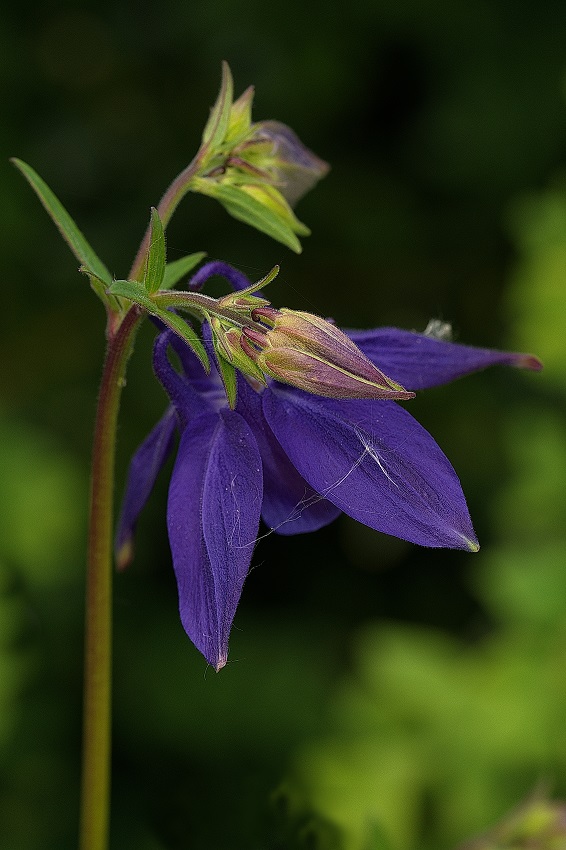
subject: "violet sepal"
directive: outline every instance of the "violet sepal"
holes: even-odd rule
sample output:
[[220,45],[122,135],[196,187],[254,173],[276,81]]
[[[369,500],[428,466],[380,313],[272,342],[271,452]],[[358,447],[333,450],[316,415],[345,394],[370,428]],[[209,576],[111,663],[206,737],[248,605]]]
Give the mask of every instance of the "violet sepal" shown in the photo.
[[227,658],[229,633],[249,566],[257,535],[262,497],[261,461],[258,448],[250,428],[240,415],[234,411],[224,410],[219,413],[204,414],[191,421],[183,431],[170,485],[167,513],[169,536],[178,588],[180,617],[187,634],[209,662],[218,670],[225,665]]
[[534,355],[501,351],[470,346],[436,339],[427,335],[395,328],[384,327],[370,330],[348,330],[347,333],[364,354],[390,377],[410,390],[431,388],[494,365],[505,365],[537,371],[542,368],[541,362]]

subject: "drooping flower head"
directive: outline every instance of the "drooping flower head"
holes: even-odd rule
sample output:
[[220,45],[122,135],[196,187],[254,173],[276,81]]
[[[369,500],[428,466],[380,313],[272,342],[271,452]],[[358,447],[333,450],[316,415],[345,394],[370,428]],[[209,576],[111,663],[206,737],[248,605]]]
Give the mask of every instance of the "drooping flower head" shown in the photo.
[[[170,408],[135,454],[131,464],[116,542],[119,564],[124,567],[132,553],[132,540],[136,523],[160,469],[173,448],[175,430],[180,435],[167,506],[168,531],[179,594],[181,621],[191,640],[217,670],[226,664],[230,629],[248,570],[261,518],[268,528],[281,535],[316,531],[344,512],[373,529],[425,546],[458,548],[475,551],[479,548],[458,477],[435,441],[396,400],[411,398],[414,390],[428,388],[497,363],[539,369],[537,358],[455,344],[426,335],[389,328],[344,333],[323,319],[299,312],[274,310],[263,301],[246,303],[255,326],[240,328],[219,348],[214,329],[205,333],[205,347],[216,352],[218,365],[207,374],[198,358],[168,329],[157,335],[154,351],[154,369],[169,398]],[[192,288],[199,287],[208,275],[222,273],[236,289],[249,291],[249,281],[226,264],[213,263],[202,268],[192,280]],[[247,378],[238,373],[231,406],[226,395],[222,364],[236,357]],[[173,348],[182,367],[177,372],[167,355]],[[264,379],[258,380],[242,358],[261,371]],[[232,295],[232,304],[255,296]]]

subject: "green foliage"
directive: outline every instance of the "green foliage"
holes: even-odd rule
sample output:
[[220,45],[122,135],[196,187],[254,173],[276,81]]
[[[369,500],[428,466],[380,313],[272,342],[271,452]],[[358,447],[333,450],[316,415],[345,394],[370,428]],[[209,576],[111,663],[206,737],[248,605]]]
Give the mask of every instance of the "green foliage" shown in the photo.
[[213,197],[221,203],[230,215],[264,233],[285,245],[297,253],[301,252],[301,245],[295,233],[302,235],[307,235],[311,232],[297,219],[282,197],[274,199],[270,197],[259,199],[250,193],[254,187],[247,186],[245,190],[240,187],[208,180],[200,179],[194,182],[194,190]]
[[[298,830],[310,820],[321,826],[320,850],[335,850],[336,812],[365,838],[364,850],[399,850],[401,834],[417,836],[419,850],[446,850],[499,821],[542,777],[556,796],[566,797],[563,736],[551,737],[564,683],[564,343],[565,195],[561,181],[525,198],[524,189],[543,185],[565,151],[563,84],[566,13],[563,4],[439,3],[350,3],[346,27],[324,6],[314,7],[316,28],[305,25],[305,2],[271,6],[173,2],[160,9],[159,22],[124,15],[114,3],[54,9],[38,16],[7,0],[1,12],[3,119],[6,146],[40,165],[120,278],[139,237],[139,211],[147,209],[168,170],[155,151],[182,165],[190,155],[194,128],[209,106],[210,71],[227,56],[238,80],[258,82],[262,110],[270,105],[334,165],[333,177],[307,203],[317,233],[300,265],[292,255],[285,260],[284,276],[314,312],[325,310],[355,327],[380,322],[421,329],[437,314],[454,324],[458,341],[532,350],[546,361],[542,377],[480,376],[414,402],[460,472],[483,548],[472,562],[419,550],[342,523],[311,537],[293,540],[270,536],[261,541],[233,638],[233,663],[218,678],[199,661],[176,622],[176,601],[162,517],[167,488],[155,493],[145,513],[135,566],[117,580],[114,796],[114,846],[174,850],[295,850]],[[81,677],[81,587],[73,591],[72,578],[82,576],[85,496],[101,322],[87,287],[73,286],[73,268],[7,168],[1,176],[7,210],[0,238],[5,273],[9,281],[0,346],[4,400],[13,413],[0,441],[0,553],[0,845],[8,850],[69,850],[75,847]],[[205,201],[168,233],[169,255],[180,256],[200,245],[255,273],[281,259],[280,247],[244,228],[228,228]],[[123,464],[164,404],[147,366],[152,334],[142,327],[125,392],[118,461]],[[334,778],[310,767],[307,753],[338,765],[337,782],[352,806],[312,813]],[[439,702],[450,699],[468,719],[476,706],[489,713],[489,693],[504,715],[490,732],[471,716],[473,741]],[[313,782],[285,795],[295,801],[291,808],[272,803],[290,762]],[[510,248],[502,233],[503,211],[520,194],[510,213],[512,241],[520,252],[513,278],[506,274]],[[369,787],[378,770],[372,740],[385,767],[377,786]],[[463,680],[459,663],[475,677],[476,693]],[[383,689],[373,673],[373,662],[388,674]],[[384,651],[393,649],[400,671],[391,671]],[[428,623],[462,634],[455,641]],[[441,785],[443,768],[457,787]]]
[[[505,418],[504,444],[509,466],[509,478],[498,493],[494,513],[496,540],[482,553],[480,568],[469,573],[477,595],[495,625],[488,635],[469,645],[438,632],[393,624],[370,624],[358,633],[354,649],[355,671],[338,689],[331,705],[331,731],[326,738],[305,748],[297,760],[295,775],[309,805],[343,829],[345,850],[367,850],[372,822],[380,824],[395,850],[442,850],[498,821],[543,780],[566,794],[566,678],[563,671],[566,654],[566,452],[564,408],[556,409],[556,389],[563,391],[566,377],[566,336],[561,331],[566,313],[566,196],[552,192],[516,206],[514,218],[523,251],[509,294],[518,348],[541,352],[549,367],[542,380],[554,393],[523,410],[511,409]],[[563,848],[566,838],[558,836],[556,847]]]
[[207,353],[200,338],[188,322],[159,304],[156,298],[150,297],[147,293],[145,283],[140,283],[136,281],[118,280],[112,283],[108,290],[111,295],[119,296],[125,298],[144,309],[148,313],[160,319],[163,323],[177,334],[193,351],[201,362],[204,368],[208,371],[210,367]]
[[203,133],[202,140],[202,144],[206,151],[214,155],[217,149],[222,143],[226,136],[229,124],[233,98],[233,83],[231,71],[227,62],[223,60],[222,67],[222,77],[220,90],[216,101],[212,109]]
[[151,295],[161,288],[165,273],[166,261],[166,249],[164,229],[158,211],[153,207],[151,213],[150,236],[143,282],[147,291]]
[[99,258],[62,204],[43,180],[30,166],[14,157],[11,162],[19,169],[35,192],[46,210],[77,259],[94,272],[95,275],[106,283],[110,283],[112,278],[108,270]]

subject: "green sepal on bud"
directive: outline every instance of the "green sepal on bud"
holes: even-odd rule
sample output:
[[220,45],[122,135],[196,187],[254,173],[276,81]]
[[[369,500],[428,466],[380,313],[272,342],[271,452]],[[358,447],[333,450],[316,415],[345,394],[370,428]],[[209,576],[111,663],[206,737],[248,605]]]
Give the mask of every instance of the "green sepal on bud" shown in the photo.
[[252,316],[255,321],[262,321],[268,325],[263,332],[245,327],[243,334],[242,346],[250,358],[254,359],[259,368],[275,379],[311,393],[333,398],[384,399],[404,400],[413,398],[415,394],[407,391],[380,371],[339,328],[326,320],[312,314],[286,309],[277,310],[269,307],[262,307],[253,311]]
[[219,94],[211,112],[203,133],[201,151],[203,159],[213,155],[225,139],[228,128],[233,99],[233,78],[228,63],[223,60],[222,65],[222,76]]
[[210,326],[212,330],[212,337],[213,347],[215,352],[218,369],[224,388],[230,409],[234,409],[237,401],[237,378],[235,365],[225,353],[229,351],[229,347],[226,345],[224,332],[216,318],[209,318]]
[[[242,348],[243,327],[234,325],[228,318],[217,315],[204,315],[211,327],[213,344],[221,377],[223,382],[230,407],[235,409],[237,398],[237,384],[235,370],[240,371],[255,388],[266,386],[266,380],[262,371]],[[248,287],[228,294],[217,300],[216,305],[218,310],[234,317],[242,322],[252,322],[252,312],[260,307],[269,305],[269,301],[255,294],[273,280],[279,272],[279,266],[275,266],[266,276]]]
[[294,215],[282,197],[279,204],[266,192],[257,196],[250,190],[267,189],[267,186],[235,185],[230,182],[222,182],[221,179],[195,178],[192,186],[193,190],[217,199],[232,217],[255,228],[288,247],[296,253],[300,253],[302,249],[296,234],[307,235],[309,231]]
[[256,385],[266,386],[266,380],[263,373],[255,363],[245,352],[241,344],[243,332],[240,328],[227,327],[225,322],[218,317],[210,317],[209,321],[212,332],[213,347],[217,356],[217,362],[230,407],[235,409],[237,398],[237,391],[236,370],[240,371],[246,378],[250,379]]
[[232,105],[230,112],[228,126],[224,142],[228,146],[234,146],[240,143],[249,135],[251,124],[253,98],[254,96],[254,87],[250,85]]
[[260,297],[255,294],[273,281],[277,276],[280,269],[279,265],[275,265],[265,276],[255,283],[243,289],[232,292],[218,299],[218,305],[222,308],[244,311],[250,318],[253,310],[270,303],[267,299]]

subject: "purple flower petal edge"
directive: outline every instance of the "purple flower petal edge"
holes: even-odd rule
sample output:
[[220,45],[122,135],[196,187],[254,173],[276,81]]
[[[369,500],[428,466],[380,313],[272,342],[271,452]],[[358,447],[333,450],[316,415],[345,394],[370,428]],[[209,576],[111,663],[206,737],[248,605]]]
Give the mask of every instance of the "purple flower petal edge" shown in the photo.
[[[263,467],[263,501],[261,515],[264,522],[273,532],[286,536],[315,531],[327,525],[340,515],[341,510],[312,489],[290,461],[265,419],[262,408],[262,396],[253,391],[241,377],[238,383],[238,409],[253,429],[261,455]],[[268,387],[264,392],[268,393],[272,391]]]
[[339,401],[316,398],[300,391],[277,386],[263,396],[263,408],[268,423],[292,462],[311,487],[353,518],[374,529],[424,546],[460,548],[475,551],[479,548],[459,480],[448,460],[428,432],[404,409],[392,401]]
[[118,569],[125,569],[132,560],[134,551],[133,538],[138,518],[148,499],[157,477],[173,448],[174,436],[177,425],[177,417],[174,407],[169,407],[163,416],[135,452],[130,463],[120,517],[118,522],[115,543],[116,560]]
[[398,382],[408,390],[419,390],[443,384],[473,372],[481,370],[493,365],[507,365],[536,371],[542,368],[541,362],[530,354],[512,353],[452,343],[422,334],[394,328],[379,328],[372,330],[348,330],[347,334],[370,360],[390,378]]

